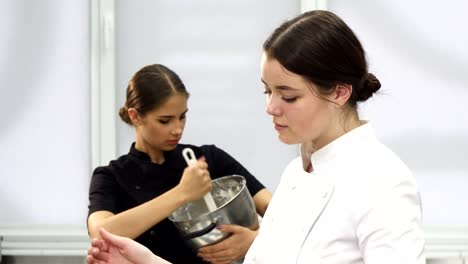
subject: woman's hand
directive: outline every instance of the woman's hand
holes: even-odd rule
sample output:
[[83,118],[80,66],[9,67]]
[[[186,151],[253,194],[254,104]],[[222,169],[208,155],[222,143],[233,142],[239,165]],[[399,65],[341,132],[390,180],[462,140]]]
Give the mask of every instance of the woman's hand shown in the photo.
[[252,230],[248,228],[236,225],[221,225],[217,227],[220,231],[228,233],[232,233],[232,235],[220,242],[216,244],[209,246],[204,247],[199,250],[198,255],[204,259],[204,260],[214,264],[228,264],[245,256],[249,248],[253,242],[258,233],[258,230]]
[[211,181],[210,174],[208,170],[208,165],[202,157],[195,163],[185,168],[184,172],[180,181],[177,187],[176,187],[185,198],[187,202],[192,201],[198,199],[202,197],[211,190]]
[[101,228],[99,231],[102,240],[98,239],[93,239],[91,246],[88,250],[87,263],[90,264],[171,264],[155,255],[147,248],[133,240],[125,237],[117,236],[110,233]]

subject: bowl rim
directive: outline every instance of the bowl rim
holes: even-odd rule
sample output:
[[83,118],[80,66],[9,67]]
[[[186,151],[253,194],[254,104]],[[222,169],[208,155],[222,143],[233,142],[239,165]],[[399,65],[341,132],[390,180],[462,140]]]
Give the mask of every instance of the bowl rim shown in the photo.
[[[188,220],[182,220],[178,221],[172,216],[175,211],[171,213],[168,217],[168,219],[175,223],[188,222],[201,218],[214,213],[224,208],[228,204],[242,193],[247,186],[246,184],[246,180],[244,176],[237,174],[233,174],[231,175],[227,175],[216,178],[212,180],[212,183],[215,182],[223,180],[227,178],[241,178],[242,187],[239,191],[238,193],[233,196],[221,206],[217,207],[217,209],[213,211],[201,214],[194,219]],[[182,205],[185,206],[189,203]],[[182,206],[176,209],[176,210],[182,207]]]

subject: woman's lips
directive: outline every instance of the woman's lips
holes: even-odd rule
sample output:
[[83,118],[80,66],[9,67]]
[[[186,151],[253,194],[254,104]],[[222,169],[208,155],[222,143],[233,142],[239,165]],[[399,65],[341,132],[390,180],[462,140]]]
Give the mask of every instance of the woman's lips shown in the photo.
[[280,131],[281,131],[287,128],[287,126],[282,125],[275,123],[274,124],[275,130]]
[[171,145],[177,145],[180,139],[176,139],[178,140],[168,140],[167,143]]

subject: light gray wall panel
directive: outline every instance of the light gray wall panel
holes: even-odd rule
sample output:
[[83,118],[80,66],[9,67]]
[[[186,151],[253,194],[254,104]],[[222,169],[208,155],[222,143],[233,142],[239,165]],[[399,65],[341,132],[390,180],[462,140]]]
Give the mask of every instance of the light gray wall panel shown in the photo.
[[64,2],[55,0],[31,1],[5,0],[1,2],[0,15],[0,110],[2,117],[0,133],[0,225],[85,225],[88,187],[90,175],[90,110],[89,85],[90,81],[89,50],[89,3],[85,1]]

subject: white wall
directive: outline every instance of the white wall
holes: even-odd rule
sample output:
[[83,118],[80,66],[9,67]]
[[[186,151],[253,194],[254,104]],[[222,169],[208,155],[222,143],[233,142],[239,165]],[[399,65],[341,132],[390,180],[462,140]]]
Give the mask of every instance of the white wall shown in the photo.
[[342,17],[352,28],[362,41],[370,63],[370,71],[375,73],[383,85],[380,93],[361,109],[363,116],[372,120],[381,139],[401,157],[413,171],[419,184],[423,201],[424,224],[440,226],[468,226],[468,211],[465,204],[468,199],[468,111],[466,107],[468,96],[468,20],[466,13],[468,2],[453,0],[441,1],[429,0],[406,1],[402,0],[390,1],[380,1],[360,0],[350,1],[330,0],[328,4],[330,9]]
[[87,193],[90,175],[90,110],[89,85],[90,81],[89,54],[89,24],[90,14],[88,1],[64,1],[54,0],[34,1],[2,0],[0,7],[0,108],[2,122],[0,130],[0,225],[75,225],[84,226],[87,212]]

